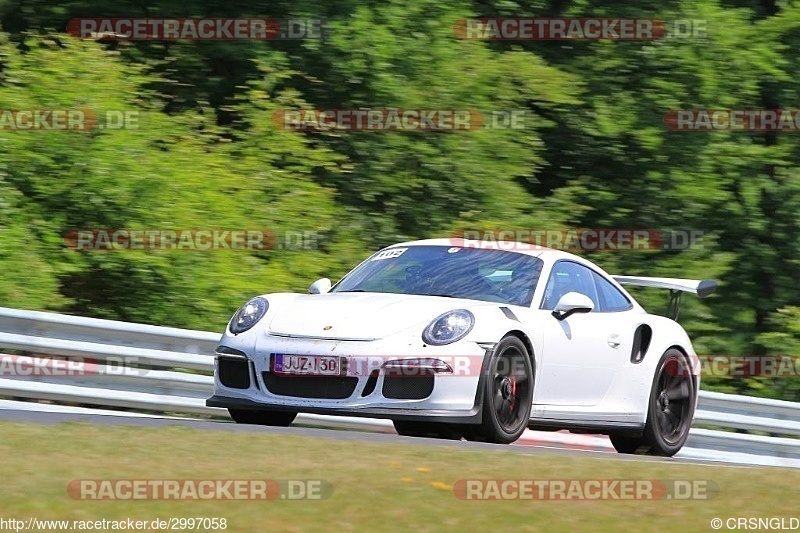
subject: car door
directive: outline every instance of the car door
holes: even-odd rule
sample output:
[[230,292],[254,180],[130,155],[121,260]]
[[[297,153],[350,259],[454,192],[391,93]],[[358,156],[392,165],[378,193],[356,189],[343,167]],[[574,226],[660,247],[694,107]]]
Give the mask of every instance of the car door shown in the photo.
[[[537,312],[542,314],[538,322],[543,328],[543,346],[540,366],[537,370],[534,405],[594,406],[601,402],[612,383],[619,369],[629,357],[632,339],[626,334],[630,329],[632,305],[628,299],[600,274],[577,262],[564,260],[556,262],[551,271],[540,308]],[[552,312],[561,296],[569,292],[577,292],[591,298],[595,308],[589,313],[574,313],[561,320],[553,316]]]

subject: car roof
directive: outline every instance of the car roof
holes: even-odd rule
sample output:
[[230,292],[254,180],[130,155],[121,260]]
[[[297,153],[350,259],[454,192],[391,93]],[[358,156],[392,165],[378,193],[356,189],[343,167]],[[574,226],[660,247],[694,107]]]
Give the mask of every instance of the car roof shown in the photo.
[[402,246],[443,246],[507,251],[537,257],[547,258],[550,262],[562,259],[568,259],[597,268],[595,264],[579,256],[563,251],[528,243],[511,241],[483,241],[458,238],[440,238],[436,239],[426,239],[393,244],[386,248],[392,248]]

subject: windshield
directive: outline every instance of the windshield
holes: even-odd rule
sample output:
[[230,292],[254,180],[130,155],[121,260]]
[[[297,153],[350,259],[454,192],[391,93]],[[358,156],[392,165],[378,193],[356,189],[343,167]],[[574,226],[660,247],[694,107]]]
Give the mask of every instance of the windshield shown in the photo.
[[536,257],[507,251],[441,246],[391,247],[380,251],[349,273],[333,288],[332,292],[369,292],[426,295],[471,299],[529,307],[542,267],[542,261]]

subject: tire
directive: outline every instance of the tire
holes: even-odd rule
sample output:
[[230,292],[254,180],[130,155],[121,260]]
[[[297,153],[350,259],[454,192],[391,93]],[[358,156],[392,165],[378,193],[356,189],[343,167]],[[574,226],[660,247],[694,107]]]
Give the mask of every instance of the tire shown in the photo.
[[520,437],[529,424],[533,396],[534,374],[530,355],[524,343],[516,336],[507,336],[498,343],[487,364],[487,374],[483,386],[482,424],[470,428],[465,437],[470,440],[507,444],[514,442]]
[[635,454],[642,445],[643,440],[642,437],[634,437],[616,434],[609,435],[612,444],[618,453],[627,454]]
[[425,437],[455,440],[460,440],[462,436],[459,426],[455,424],[440,423],[398,420],[392,420],[393,424],[398,434],[403,436],[420,437]]
[[255,410],[233,409],[228,409],[231,417],[236,423],[285,427],[289,426],[297,416],[297,412],[281,411]]
[[647,419],[642,435],[637,437],[623,434],[610,434],[610,440],[618,453],[664,456],[672,456],[682,448],[687,438],[694,413],[697,394],[693,377],[686,369],[690,368],[687,358],[682,352],[676,349],[669,349],[661,357],[654,376],[648,403]]

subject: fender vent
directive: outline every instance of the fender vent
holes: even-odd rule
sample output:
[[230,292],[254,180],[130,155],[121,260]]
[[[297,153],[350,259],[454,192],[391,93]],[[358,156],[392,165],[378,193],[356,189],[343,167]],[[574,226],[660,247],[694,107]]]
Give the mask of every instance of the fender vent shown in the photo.
[[652,337],[652,330],[650,326],[646,324],[640,324],[635,331],[632,345],[631,360],[632,363],[637,364],[643,360],[649,347]]
[[519,320],[513,312],[507,307],[500,307],[500,309],[506,317],[512,320],[519,322]]

